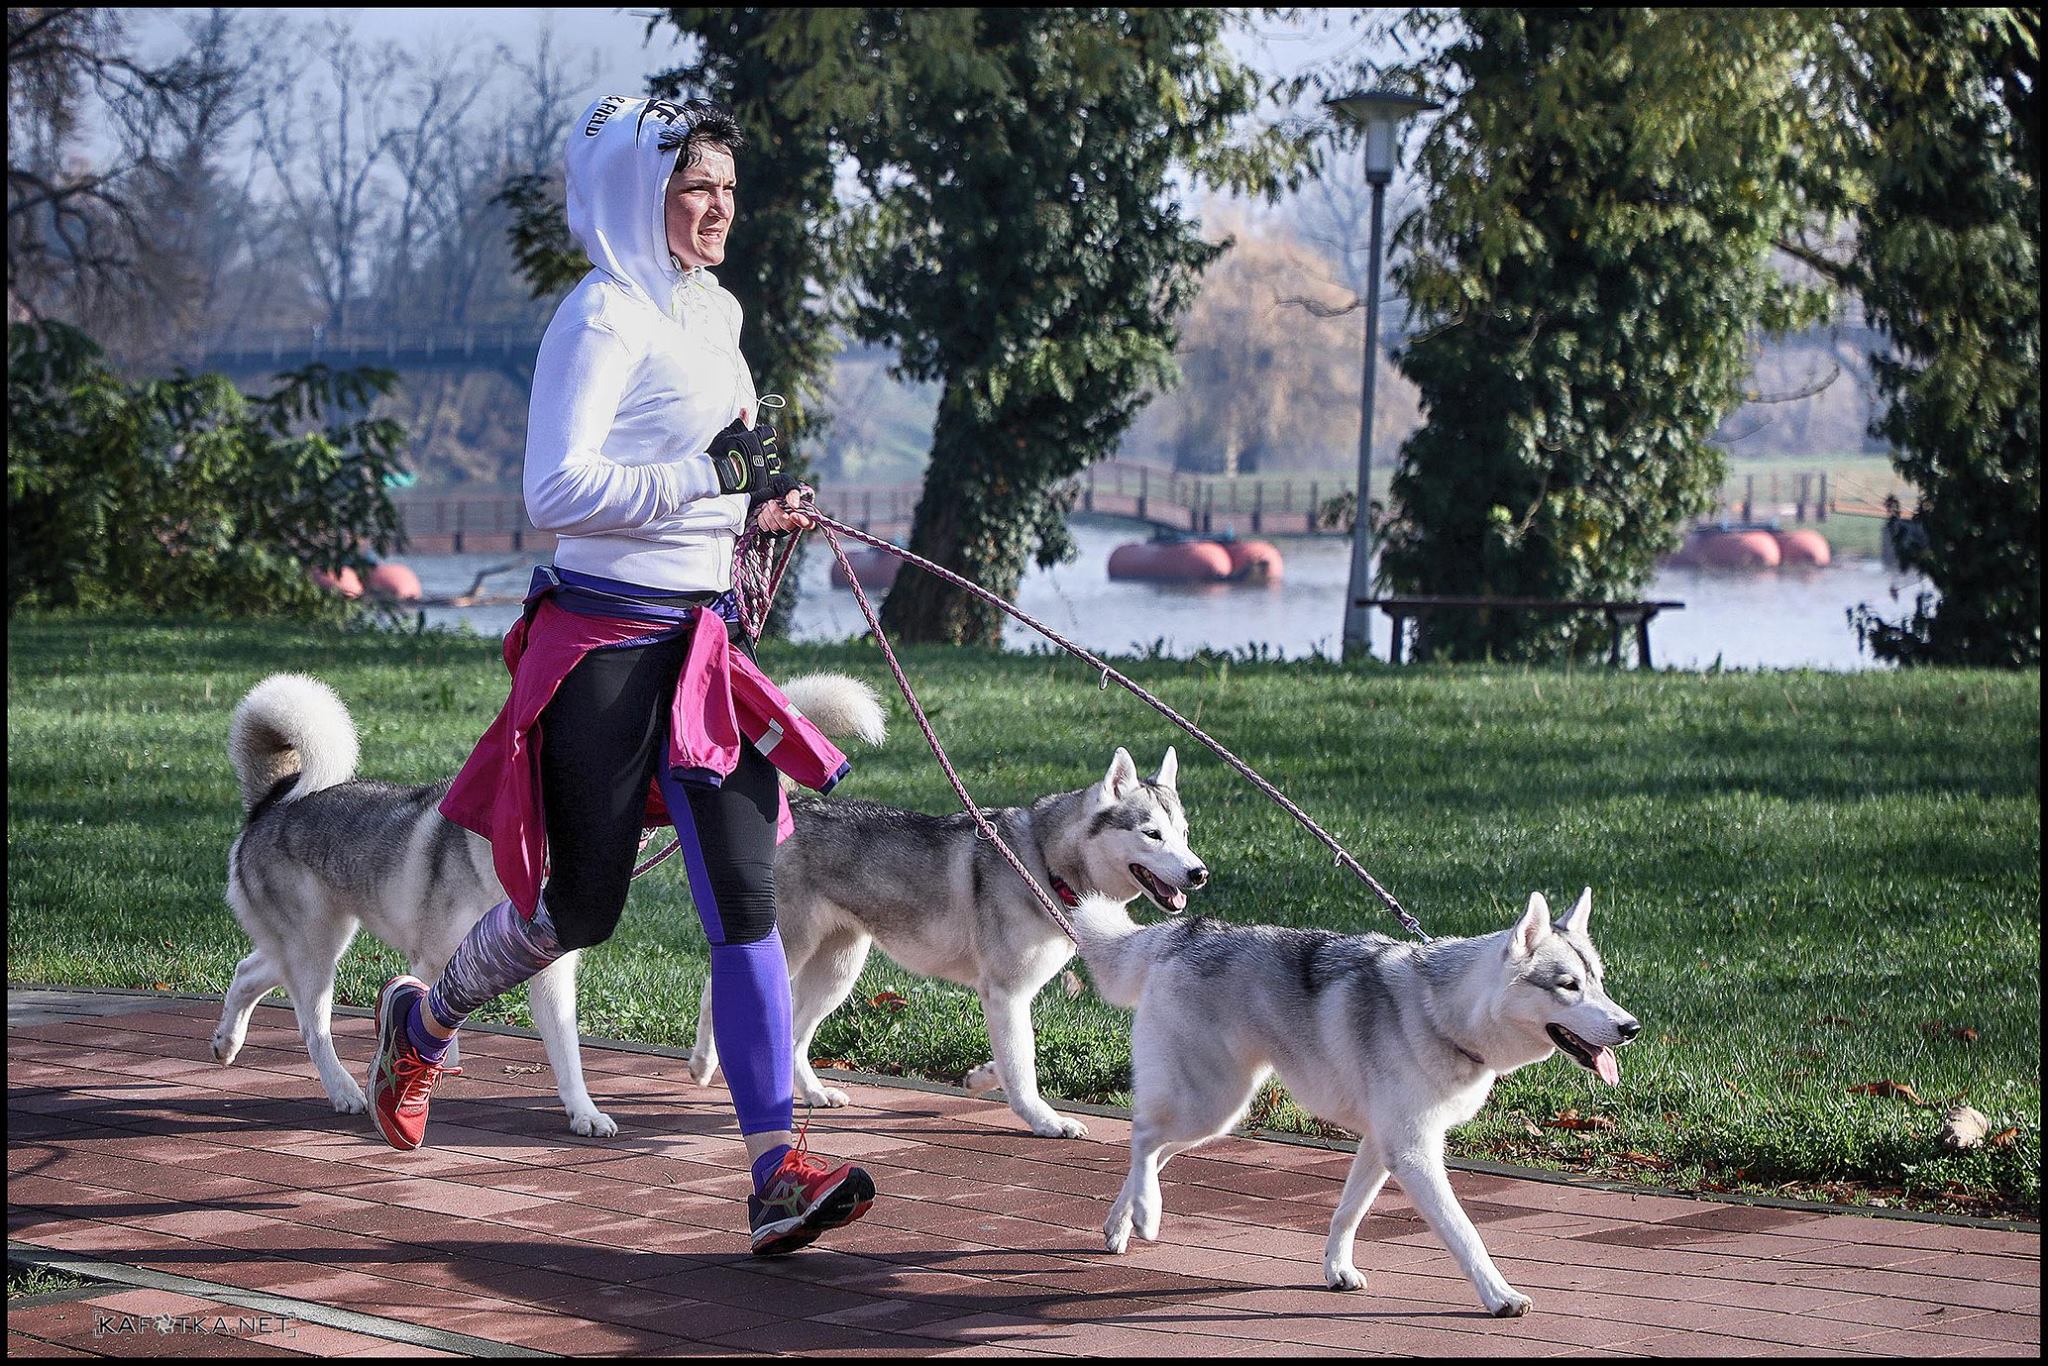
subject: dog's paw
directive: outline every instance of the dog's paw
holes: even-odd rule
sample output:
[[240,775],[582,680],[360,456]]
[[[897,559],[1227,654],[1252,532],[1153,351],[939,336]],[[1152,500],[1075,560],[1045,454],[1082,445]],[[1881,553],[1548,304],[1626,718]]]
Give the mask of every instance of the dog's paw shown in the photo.
[[222,1031],[214,1035],[211,1042],[212,1055],[216,1063],[225,1066],[233,1063],[241,1048],[243,1040]]
[[605,1113],[593,1109],[587,1112],[570,1114],[570,1129],[579,1136],[598,1138],[610,1138],[616,1136],[618,1129],[617,1123]]
[[1041,1137],[1073,1139],[1086,1137],[1088,1133],[1086,1126],[1079,1121],[1053,1113],[1047,1118],[1033,1121],[1031,1126],[1034,1134]]
[[829,1086],[819,1085],[812,1088],[807,1088],[802,1091],[802,1098],[805,1103],[814,1107],[831,1108],[841,1108],[850,1105],[850,1096],[845,1091]]
[[1493,1317],[1522,1317],[1533,1307],[1533,1301],[1528,1297],[1512,1290],[1497,1302],[1486,1305]]
[[1110,1254],[1123,1255],[1127,1250],[1131,1233],[1131,1226],[1128,1219],[1113,1218],[1105,1227],[1105,1248]]
[[688,1066],[688,1073],[692,1081],[699,1086],[708,1085],[717,1065],[715,1057],[700,1062],[694,1054]]
[[1335,1291],[1357,1291],[1365,1289],[1367,1284],[1366,1277],[1352,1265],[1348,1263],[1337,1264],[1325,1263],[1324,1270],[1327,1287]]
[[347,1088],[339,1094],[330,1096],[335,1112],[341,1114],[365,1114],[369,1108],[368,1100],[363,1091],[351,1080]]
[[982,1094],[1000,1087],[1001,1083],[995,1064],[991,1061],[975,1067],[966,1074],[962,1081],[963,1088],[971,1093]]

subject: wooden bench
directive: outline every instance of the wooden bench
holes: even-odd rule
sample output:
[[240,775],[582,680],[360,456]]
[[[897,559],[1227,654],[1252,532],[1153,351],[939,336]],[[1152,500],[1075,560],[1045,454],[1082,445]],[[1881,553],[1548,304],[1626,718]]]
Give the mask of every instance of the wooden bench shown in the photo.
[[1391,663],[1402,663],[1404,629],[1409,618],[1424,618],[1434,611],[1456,609],[1494,609],[1559,612],[1599,612],[1606,615],[1612,634],[1609,664],[1619,667],[1621,660],[1621,644],[1625,627],[1634,626],[1640,667],[1652,667],[1648,625],[1660,611],[1684,609],[1683,601],[1611,601],[1492,597],[1412,596],[1356,599],[1356,606],[1378,607],[1392,619]]

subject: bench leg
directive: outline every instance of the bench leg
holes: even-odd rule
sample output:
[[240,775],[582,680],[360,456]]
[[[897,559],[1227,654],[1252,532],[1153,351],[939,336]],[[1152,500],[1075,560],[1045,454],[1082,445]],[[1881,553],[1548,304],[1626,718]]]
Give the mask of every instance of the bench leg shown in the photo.
[[1637,624],[1637,635],[1639,659],[1639,667],[1647,670],[1653,668],[1650,643],[1649,626],[1654,613],[1645,613]]

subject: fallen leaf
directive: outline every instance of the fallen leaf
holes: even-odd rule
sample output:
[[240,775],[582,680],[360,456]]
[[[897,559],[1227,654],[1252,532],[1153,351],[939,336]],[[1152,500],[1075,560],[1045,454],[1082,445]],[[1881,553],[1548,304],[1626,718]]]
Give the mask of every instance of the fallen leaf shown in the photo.
[[2006,1128],[1990,1136],[1987,1141],[1992,1146],[2001,1148],[2008,1147],[2016,1141],[2019,1132],[2016,1126]]
[[170,990],[168,982],[160,981],[154,984],[154,989],[160,991],[166,991]]
[[894,1011],[903,1009],[908,1003],[906,998],[892,990],[885,990],[871,997],[869,1004],[874,1007],[888,1009]]
[[1085,984],[1079,975],[1070,968],[1062,970],[1062,988],[1067,997],[1071,999],[1079,997],[1085,989]]
[[1887,1079],[1858,1085],[1848,1088],[1849,1093],[1869,1095],[1877,1098],[1902,1099],[1920,1107],[1926,1104],[1909,1085]]
[[855,1070],[850,1060],[839,1058],[812,1058],[811,1063],[814,1068],[828,1068],[848,1071]]
[[1982,1113],[1966,1105],[1958,1105],[1948,1111],[1943,1125],[1936,1136],[1942,1148],[1955,1152],[1968,1151],[1982,1145],[1988,1132],[1988,1120]]
[[1574,1108],[1567,1108],[1552,1120],[1546,1122],[1547,1126],[1576,1131],[1610,1131],[1616,1127],[1614,1119],[1603,1116],[1583,1116]]
[[1618,1155],[1618,1159],[1639,1166],[1655,1170],[1670,1170],[1673,1164],[1670,1160],[1653,1155],[1632,1151],[1627,1151]]
[[1967,1044],[1975,1044],[1978,1040],[1978,1031],[1969,1027],[1959,1027],[1949,1030],[1951,1036],[1960,1042]]
[[545,1069],[540,1065],[508,1065],[502,1066],[503,1073],[510,1075],[535,1075],[540,1073]]

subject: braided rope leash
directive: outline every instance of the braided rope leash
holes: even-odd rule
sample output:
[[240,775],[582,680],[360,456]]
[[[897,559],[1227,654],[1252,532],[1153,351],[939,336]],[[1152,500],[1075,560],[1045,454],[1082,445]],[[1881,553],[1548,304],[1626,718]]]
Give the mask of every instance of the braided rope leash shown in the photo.
[[[1364,881],[1406,930],[1424,943],[1432,942],[1415,918],[1333,837],[1253,768],[1157,697],[1112,667],[1104,660],[980,585],[909,551],[829,517],[808,503],[803,510],[823,531],[855,591],[856,597],[920,724],[960,798],[970,811],[975,810],[915,701],[834,533],[839,533],[893,555],[991,604],[1099,670],[1102,688],[1113,680],[1204,744],[1335,853],[1335,863]],[[1073,932],[1046,895],[997,838],[997,844],[1033,887],[1051,915],[1072,938]],[[977,815],[977,820],[993,839],[993,833]]]
[[[896,680],[897,685],[962,806],[976,824],[979,837],[989,840],[1029,887],[1049,917],[1072,942],[1080,943],[1075,929],[1047,891],[1029,871],[972,800],[937,737],[906,676],[835,533],[835,529],[861,535],[816,513],[817,521]],[[898,551],[915,563],[916,557]]]

